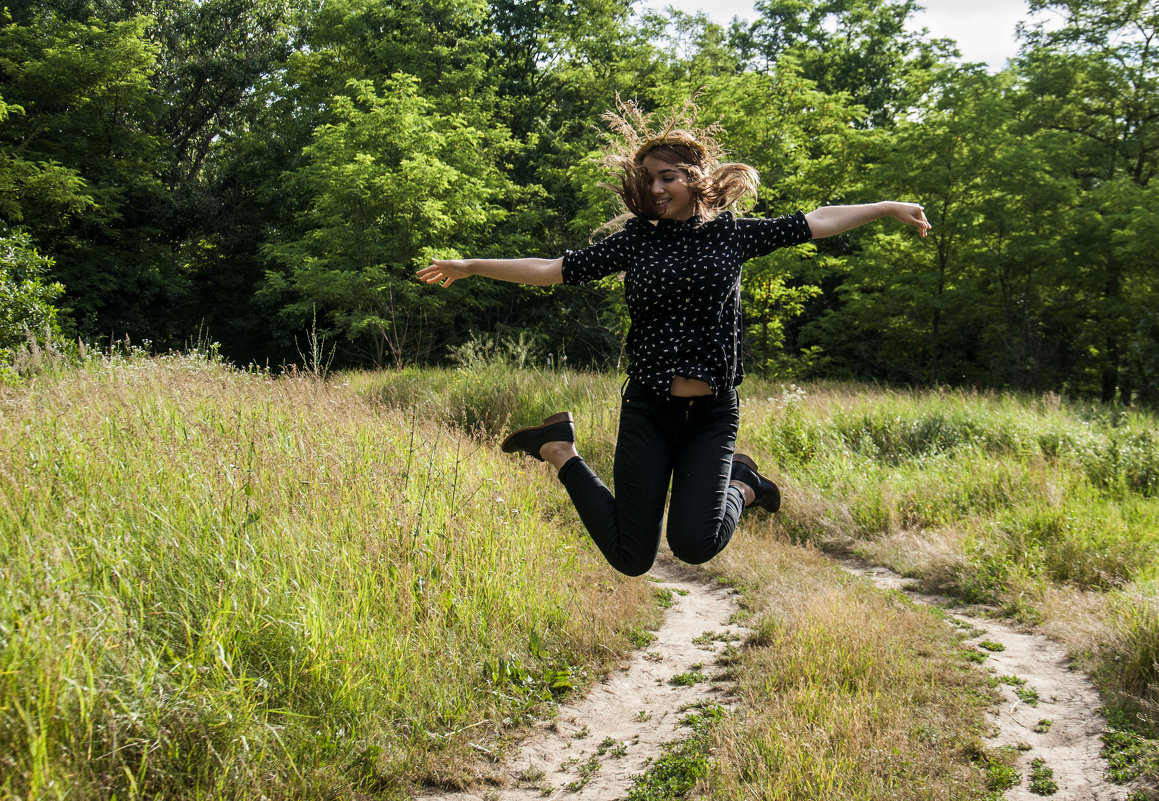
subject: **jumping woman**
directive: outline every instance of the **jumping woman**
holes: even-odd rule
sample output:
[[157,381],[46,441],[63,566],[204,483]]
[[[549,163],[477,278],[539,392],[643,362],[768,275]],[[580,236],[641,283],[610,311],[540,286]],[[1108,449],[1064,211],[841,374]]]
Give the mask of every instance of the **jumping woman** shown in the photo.
[[774,250],[841,233],[888,216],[917,228],[922,237],[931,229],[920,204],[893,202],[826,207],[771,219],[741,217],[736,210],[743,199],[755,198],[759,176],[749,165],[721,162],[714,129],[698,130],[689,124],[690,106],[653,131],[649,119],[630,102],[604,116],[613,129],[604,160],[619,180],[610,187],[627,208],[623,229],[590,246],[555,258],[483,259],[435,259],[418,273],[419,280],[444,286],[473,275],[530,285],[579,284],[622,272],[631,323],[627,338],[628,380],[623,391],[613,473],[615,497],[577,453],[572,414],[564,412],[511,434],[501,446],[505,452],[521,452],[553,464],[594,542],[614,568],[632,577],[649,571],[658,553],[665,504],[671,487],[666,539],[675,557],[695,565],[710,560],[729,543],[744,507],[778,510],[781,493],[748,456],[733,452],[739,424],[737,386],[742,382],[740,288],[742,263]]

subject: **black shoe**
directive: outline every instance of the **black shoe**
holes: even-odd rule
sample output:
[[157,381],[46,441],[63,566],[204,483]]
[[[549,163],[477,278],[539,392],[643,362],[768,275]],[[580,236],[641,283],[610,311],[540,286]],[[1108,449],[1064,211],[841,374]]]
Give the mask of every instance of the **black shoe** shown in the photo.
[[540,461],[544,461],[538,452],[546,442],[559,441],[574,443],[574,427],[571,412],[561,412],[544,419],[541,425],[522,428],[509,435],[503,442],[501,446],[502,451],[509,453],[526,453]]
[[755,497],[751,505],[760,507],[770,512],[776,512],[781,506],[781,494],[776,484],[759,473],[756,463],[749,456],[737,453],[733,457],[733,464],[730,479],[740,482],[748,486],[753,490]]

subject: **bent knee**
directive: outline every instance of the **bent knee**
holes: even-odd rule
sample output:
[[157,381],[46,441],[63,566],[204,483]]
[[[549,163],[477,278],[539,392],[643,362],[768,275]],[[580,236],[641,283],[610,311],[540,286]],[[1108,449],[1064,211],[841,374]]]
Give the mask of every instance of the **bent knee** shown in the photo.
[[674,544],[670,542],[670,547],[674,556],[681,561],[690,564],[698,565],[710,561],[721,549],[714,543],[707,542],[695,543],[678,543]]
[[632,577],[637,577],[645,574],[650,570],[654,563],[654,559],[644,560],[623,561],[618,564],[613,565],[618,571],[627,576]]

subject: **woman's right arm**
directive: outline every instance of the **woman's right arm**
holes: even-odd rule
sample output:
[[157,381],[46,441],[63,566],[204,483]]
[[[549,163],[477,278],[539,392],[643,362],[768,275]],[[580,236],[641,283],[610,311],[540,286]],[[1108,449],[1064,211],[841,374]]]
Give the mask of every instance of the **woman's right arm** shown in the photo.
[[553,259],[535,258],[507,259],[432,259],[429,266],[416,272],[418,279],[429,284],[440,283],[444,288],[459,279],[474,275],[478,275],[496,280],[542,286],[562,283],[562,257]]

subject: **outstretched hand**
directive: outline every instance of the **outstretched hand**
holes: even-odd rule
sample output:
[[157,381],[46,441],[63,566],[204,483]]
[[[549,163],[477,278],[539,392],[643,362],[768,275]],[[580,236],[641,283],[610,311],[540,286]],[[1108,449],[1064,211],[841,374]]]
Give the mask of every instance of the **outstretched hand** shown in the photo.
[[890,215],[904,223],[918,228],[921,237],[925,237],[932,227],[924,213],[924,207],[919,204],[895,202],[891,205]]
[[419,280],[429,284],[439,283],[444,287],[448,287],[456,280],[467,277],[472,274],[468,268],[465,260],[457,259],[432,259],[430,265],[417,271],[416,276]]

